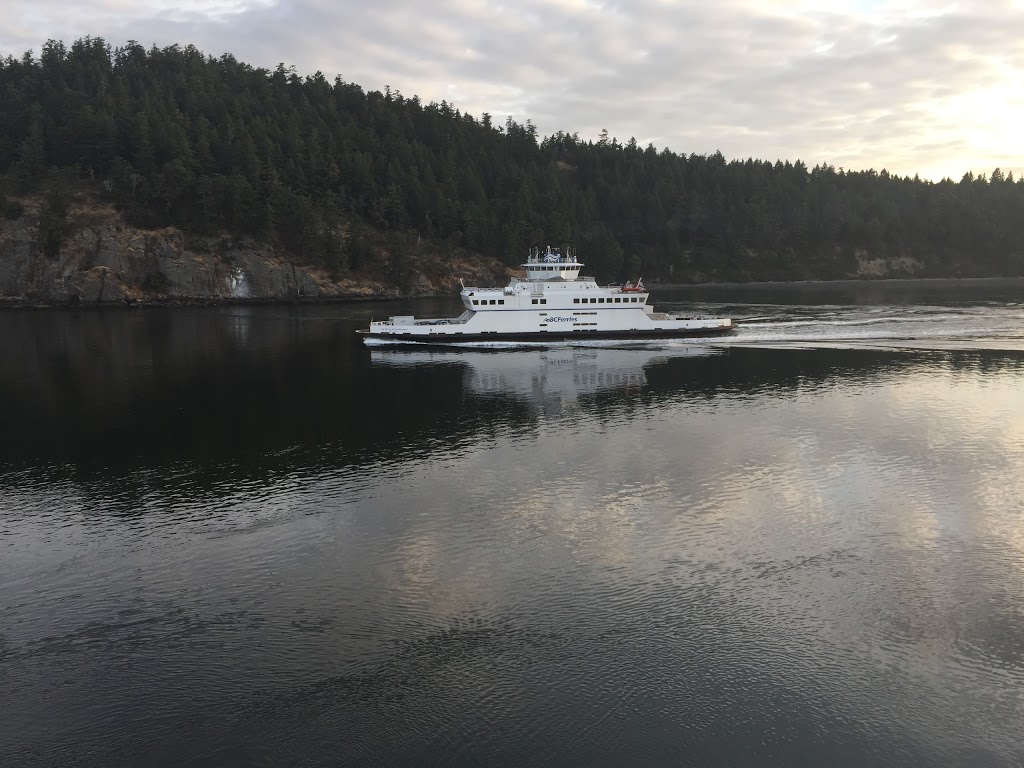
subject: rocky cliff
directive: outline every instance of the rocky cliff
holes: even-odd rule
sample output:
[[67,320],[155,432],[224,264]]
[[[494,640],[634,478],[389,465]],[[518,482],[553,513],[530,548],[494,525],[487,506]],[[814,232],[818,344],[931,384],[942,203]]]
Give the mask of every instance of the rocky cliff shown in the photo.
[[129,226],[114,208],[83,195],[71,202],[57,254],[51,257],[44,251],[38,200],[22,200],[24,213],[15,220],[0,220],[0,303],[11,305],[58,305],[254,301],[281,301],[392,297],[404,294],[443,294],[457,291],[460,276],[469,284],[500,284],[508,280],[508,269],[496,261],[418,248],[402,265],[402,279],[397,279],[393,255],[384,247],[376,248],[365,269],[355,273],[345,271],[333,278],[326,270],[295,264],[292,257],[270,246],[227,236],[200,237],[172,228],[150,230]]

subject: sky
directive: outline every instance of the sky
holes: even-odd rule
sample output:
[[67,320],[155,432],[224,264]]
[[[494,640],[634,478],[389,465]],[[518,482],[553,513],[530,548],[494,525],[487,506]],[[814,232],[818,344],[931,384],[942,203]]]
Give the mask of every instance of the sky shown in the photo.
[[193,44],[210,55],[227,53],[256,66],[294,65],[300,74],[338,75],[369,90],[389,87],[430,102],[445,100],[466,112],[533,122],[543,136],[561,130],[595,140],[603,128],[623,142],[629,139],[686,154],[720,152],[729,159],[797,160],[855,170],[873,169],[937,180],[945,176],[958,180],[965,173],[1024,172],[1024,43],[1024,0],[957,2],[905,0],[630,0],[213,0],[0,0],[0,56],[35,51],[49,38],[71,41],[88,34],[118,45],[132,39],[146,45]]

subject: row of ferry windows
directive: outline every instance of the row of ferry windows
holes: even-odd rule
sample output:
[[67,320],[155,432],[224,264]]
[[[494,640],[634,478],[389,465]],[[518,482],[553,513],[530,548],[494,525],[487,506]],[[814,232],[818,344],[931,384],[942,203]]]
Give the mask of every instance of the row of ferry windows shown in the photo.
[[[573,304],[588,303],[641,303],[641,297],[618,297],[614,298],[573,298]],[[504,299],[484,299],[482,300],[472,299],[472,305],[504,305]],[[546,305],[546,299],[532,299],[532,304],[539,304]]]
[[641,303],[641,297],[616,297],[614,298],[581,298],[583,299],[576,298],[573,300],[575,304],[582,303]]

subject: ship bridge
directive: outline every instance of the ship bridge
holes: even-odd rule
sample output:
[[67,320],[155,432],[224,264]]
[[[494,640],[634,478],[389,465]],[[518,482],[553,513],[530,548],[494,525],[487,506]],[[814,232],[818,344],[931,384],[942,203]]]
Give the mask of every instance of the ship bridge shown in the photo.
[[583,265],[577,261],[575,248],[567,247],[564,255],[560,249],[548,246],[542,251],[539,247],[530,249],[527,262],[520,265],[525,271],[527,281],[576,281]]

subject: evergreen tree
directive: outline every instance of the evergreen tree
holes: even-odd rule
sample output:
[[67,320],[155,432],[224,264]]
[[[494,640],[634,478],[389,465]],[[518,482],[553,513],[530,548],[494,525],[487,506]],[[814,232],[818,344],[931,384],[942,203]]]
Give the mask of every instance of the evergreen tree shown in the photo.
[[[642,268],[647,279],[766,279],[846,277],[856,272],[858,249],[876,256],[909,256],[922,266],[917,274],[1017,274],[1024,270],[1024,182],[1001,170],[935,183],[873,171],[851,172],[825,165],[809,169],[801,162],[729,161],[720,154],[688,155],[617,140],[604,129],[594,142],[563,131],[541,139],[534,124],[508,118],[498,126],[486,112],[479,120],[446,102],[425,104],[388,88],[381,94],[318,72],[305,78],[283,64],[272,70],[251,67],[229,56],[207,57],[191,46],[146,49],[134,41],[113,49],[100,38],[85,38],[70,45],[50,40],[39,55],[0,59],[0,173],[9,193],[43,189],[50,167],[68,168],[80,180],[108,193],[130,221],[149,226],[172,224],[203,233],[222,231],[269,240],[291,251],[295,260],[323,266],[333,273],[367,267],[391,252],[404,280],[422,237],[519,264],[527,246],[577,242],[581,257],[601,280],[635,279]],[[48,252],[58,252],[65,220],[58,199],[44,203]]]

